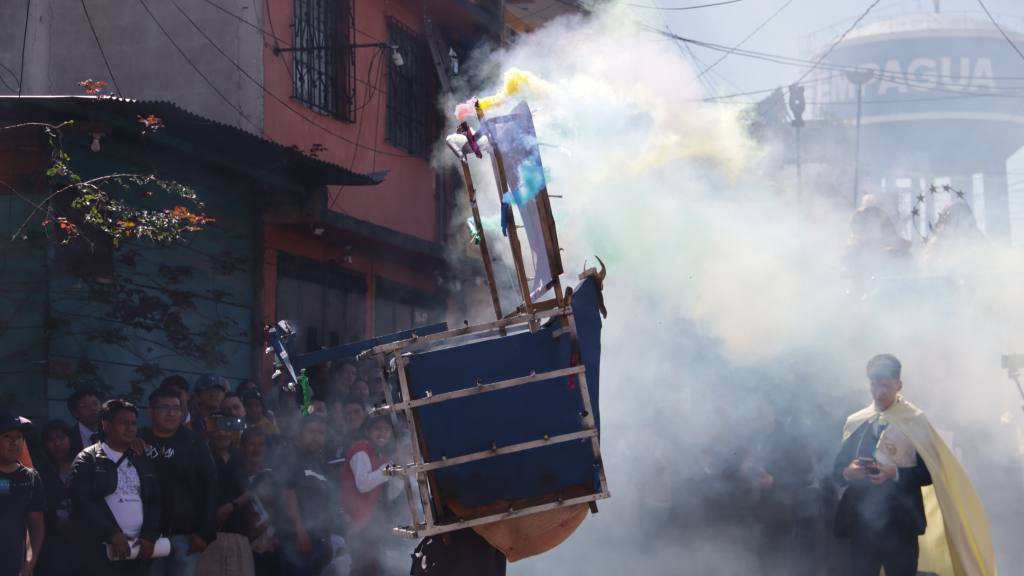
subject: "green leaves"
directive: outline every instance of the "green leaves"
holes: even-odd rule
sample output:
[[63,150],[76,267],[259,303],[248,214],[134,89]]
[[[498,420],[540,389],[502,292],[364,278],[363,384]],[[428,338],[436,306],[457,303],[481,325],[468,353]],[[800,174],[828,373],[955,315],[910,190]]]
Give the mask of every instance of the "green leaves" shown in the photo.
[[[202,213],[203,206],[193,189],[175,181],[161,179],[152,174],[112,174],[85,180],[72,169],[70,157],[64,149],[61,128],[71,124],[64,123],[57,126],[43,125],[51,148],[51,164],[45,172],[52,184],[59,188],[46,199],[51,200],[63,194],[71,195],[70,208],[81,212],[80,222],[106,234],[116,247],[128,239],[143,239],[160,244],[170,244],[180,241],[188,234],[200,231],[216,220]],[[60,227],[62,243],[67,244],[80,238],[80,231],[76,225]],[[139,119],[149,132],[163,127],[162,121],[153,115]],[[53,214],[53,206],[50,202],[43,225],[50,225],[60,220]],[[162,198],[168,198],[173,207],[160,209],[153,206]]]

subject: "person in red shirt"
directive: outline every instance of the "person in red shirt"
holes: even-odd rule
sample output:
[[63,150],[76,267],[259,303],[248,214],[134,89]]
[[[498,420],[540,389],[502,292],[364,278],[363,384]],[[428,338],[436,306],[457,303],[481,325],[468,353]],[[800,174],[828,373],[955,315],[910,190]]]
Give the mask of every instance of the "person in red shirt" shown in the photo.
[[389,518],[385,511],[389,503],[401,495],[403,486],[400,478],[385,474],[386,467],[392,464],[396,449],[395,431],[390,420],[384,417],[377,417],[366,421],[364,438],[354,443],[347,455],[348,465],[342,468],[341,496],[342,507],[348,518],[348,534],[349,548],[352,552],[352,576],[376,574],[380,572],[381,545],[387,537]]

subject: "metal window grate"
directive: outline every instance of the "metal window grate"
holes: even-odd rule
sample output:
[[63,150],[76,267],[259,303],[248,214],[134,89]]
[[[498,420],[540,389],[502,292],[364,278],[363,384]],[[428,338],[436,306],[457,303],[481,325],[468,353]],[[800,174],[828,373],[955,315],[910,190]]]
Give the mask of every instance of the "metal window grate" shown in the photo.
[[413,154],[425,157],[429,154],[431,143],[436,135],[438,123],[433,97],[436,92],[434,72],[432,62],[427,45],[415,32],[394,18],[388,20],[388,32],[389,44],[396,46],[402,57],[403,65],[397,67],[393,59],[389,59],[388,72],[386,129],[388,143]]
[[351,46],[354,35],[355,20],[352,0],[294,0],[293,96],[315,111],[350,122],[354,121],[355,65],[355,56]]

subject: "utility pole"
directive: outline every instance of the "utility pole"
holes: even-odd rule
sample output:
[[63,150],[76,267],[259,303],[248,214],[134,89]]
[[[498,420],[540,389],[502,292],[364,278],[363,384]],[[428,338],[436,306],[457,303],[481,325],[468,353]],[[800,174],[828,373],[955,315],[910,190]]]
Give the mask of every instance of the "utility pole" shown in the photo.
[[796,158],[797,182],[797,197],[802,199],[802,171],[801,148],[801,129],[805,124],[803,119],[803,115],[806,107],[806,103],[804,95],[804,87],[795,83],[789,86],[789,108],[793,115],[793,119],[791,123],[795,130]]
[[853,204],[855,210],[859,200],[860,176],[860,150],[861,128],[862,106],[863,86],[868,82],[874,78],[874,72],[870,69],[858,69],[845,72],[847,79],[857,87],[857,107],[856,126],[855,149],[854,174]]

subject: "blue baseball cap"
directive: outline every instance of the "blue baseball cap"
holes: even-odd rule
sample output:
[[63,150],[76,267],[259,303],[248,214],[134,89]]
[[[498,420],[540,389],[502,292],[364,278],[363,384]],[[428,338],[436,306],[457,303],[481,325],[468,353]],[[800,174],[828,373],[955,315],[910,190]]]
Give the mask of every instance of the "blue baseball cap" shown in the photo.
[[218,375],[210,373],[207,373],[199,376],[194,385],[194,392],[198,393],[212,388],[219,387],[226,393],[229,389],[226,379]]

